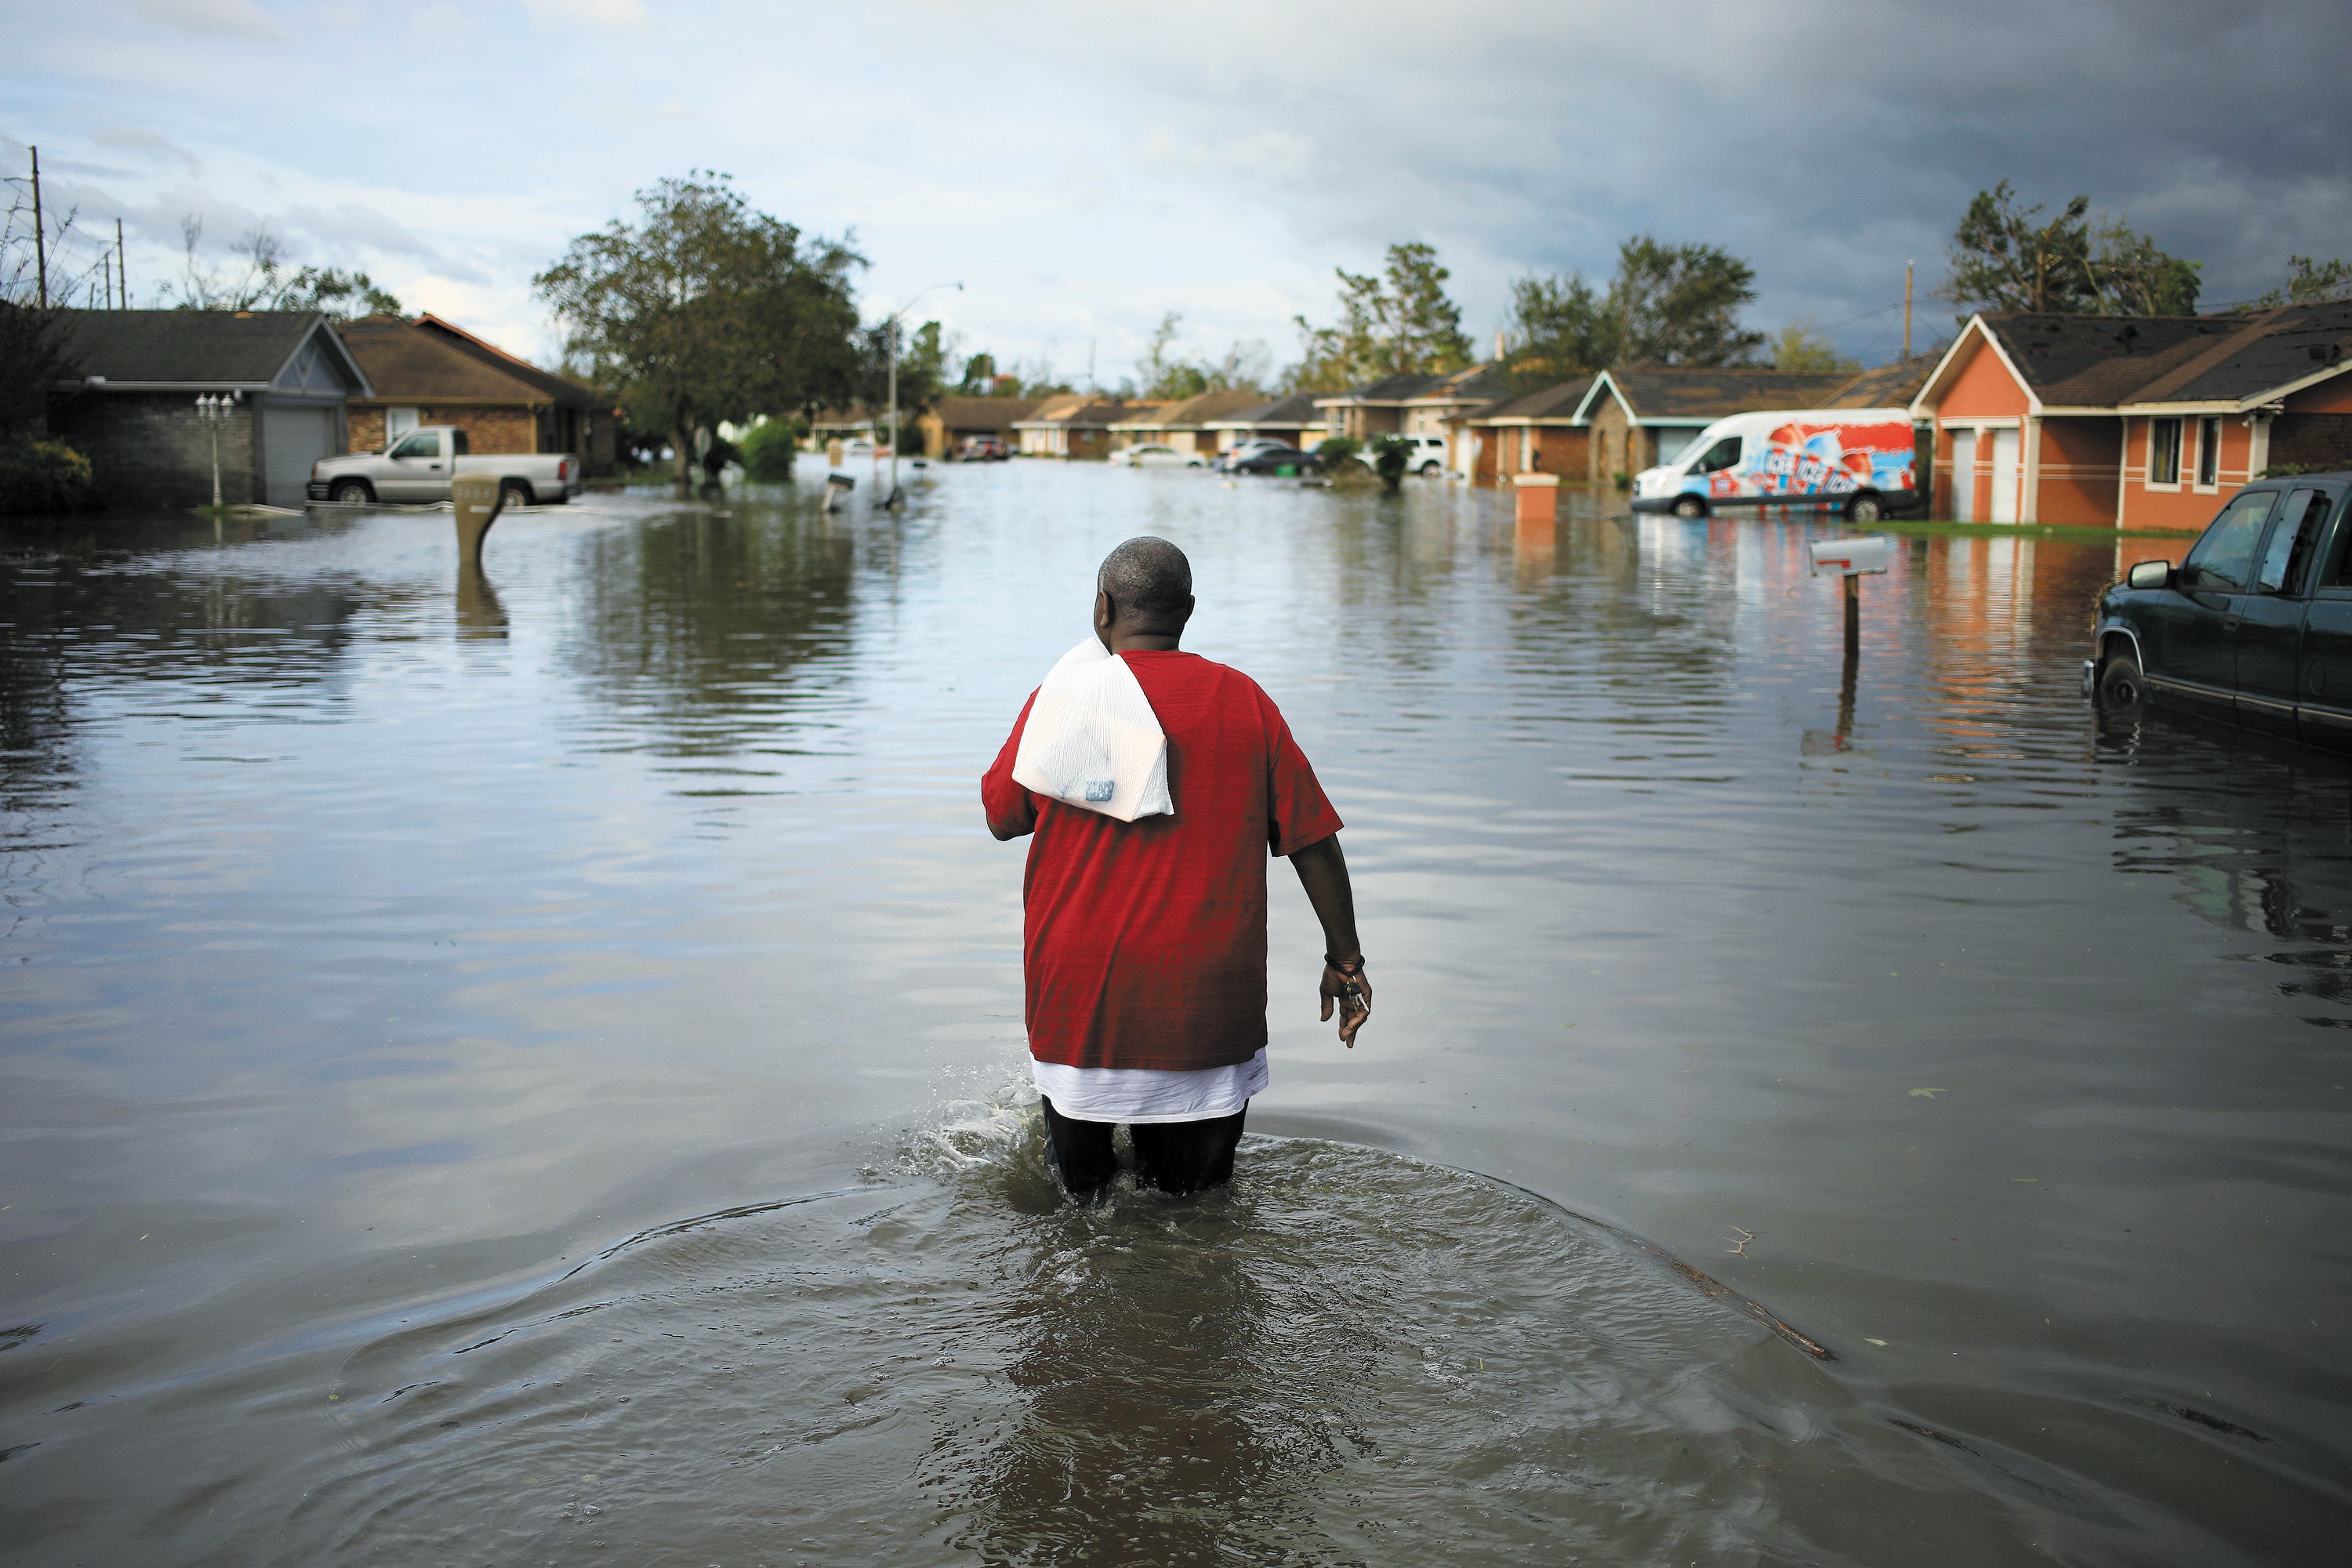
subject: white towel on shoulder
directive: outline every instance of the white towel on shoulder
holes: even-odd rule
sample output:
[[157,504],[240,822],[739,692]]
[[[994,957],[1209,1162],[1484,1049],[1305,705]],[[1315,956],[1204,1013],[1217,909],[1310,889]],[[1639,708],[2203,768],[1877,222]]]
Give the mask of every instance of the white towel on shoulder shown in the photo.
[[1126,661],[1109,653],[1097,637],[1089,637],[1058,661],[1044,680],[1033,703],[1017,752],[1012,777],[1024,788],[1126,822],[1174,811],[1168,783],[1166,739],[1149,700]]

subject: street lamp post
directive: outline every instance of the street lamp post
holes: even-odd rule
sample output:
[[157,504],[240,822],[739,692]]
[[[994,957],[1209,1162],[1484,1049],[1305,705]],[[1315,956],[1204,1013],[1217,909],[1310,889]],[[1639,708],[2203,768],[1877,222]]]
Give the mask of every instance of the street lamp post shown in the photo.
[[213,507],[217,510],[224,505],[218,445],[220,429],[229,417],[234,398],[232,395],[199,395],[194,399],[197,416],[208,430],[211,444]]
[[898,422],[897,380],[897,350],[898,323],[901,318],[931,291],[950,287],[960,291],[965,287],[961,281],[931,285],[919,293],[885,321],[887,355],[888,401],[888,488],[885,506],[896,508],[901,501],[898,475]]

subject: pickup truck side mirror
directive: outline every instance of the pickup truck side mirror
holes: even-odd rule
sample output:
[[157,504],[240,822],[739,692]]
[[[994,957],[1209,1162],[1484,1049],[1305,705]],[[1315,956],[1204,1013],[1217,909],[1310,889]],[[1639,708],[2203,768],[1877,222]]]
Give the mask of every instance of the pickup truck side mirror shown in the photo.
[[2170,585],[2174,569],[2168,561],[2154,560],[2135,563],[2129,570],[2126,576],[2127,586],[2137,589],[2160,589]]

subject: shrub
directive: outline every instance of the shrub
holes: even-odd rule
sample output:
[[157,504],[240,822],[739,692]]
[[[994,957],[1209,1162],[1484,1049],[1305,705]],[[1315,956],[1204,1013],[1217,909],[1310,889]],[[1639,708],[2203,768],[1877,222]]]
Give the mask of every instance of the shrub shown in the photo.
[[1410,444],[1401,437],[1391,435],[1376,436],[1369,444],[1373,467],[1386,489],[1392,492],[1399,489],[1412,450]]
[[793,477],[798,437],[798,421],[771,419],[755,426],[744,436],[740,444],[741,458],[747,479],[760,482],[789,482]]
[[1329,468],[1335,468],[1348,460],[1358,456],[1361,449],[1361,444],[1352,438],[1344,437],[1333,437],[1324,440],[1314,448],[1316,454]]
[[1630,490],[1632,483],[1632,474],[1627,471],[1620,470],[1613,473],[1612,478],[1615,488],[1620,490]]
[[97,498],[90,463],[85,457],[58,442],[20,437],[0,441],[0,513],[25,513],[77,510],[95,505]]

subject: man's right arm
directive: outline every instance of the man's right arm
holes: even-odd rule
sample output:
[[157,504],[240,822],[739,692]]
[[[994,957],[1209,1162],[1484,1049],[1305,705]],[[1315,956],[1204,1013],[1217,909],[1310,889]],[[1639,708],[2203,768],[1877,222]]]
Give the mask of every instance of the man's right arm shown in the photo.
[[982,804],[989,829],[996,839],[1003,841],[1033,833],[1036,824],[1036,805],[1029,791],[1012,778],[1020,742],[1034,696],[1033,692],[1000,753],[982,780]]

